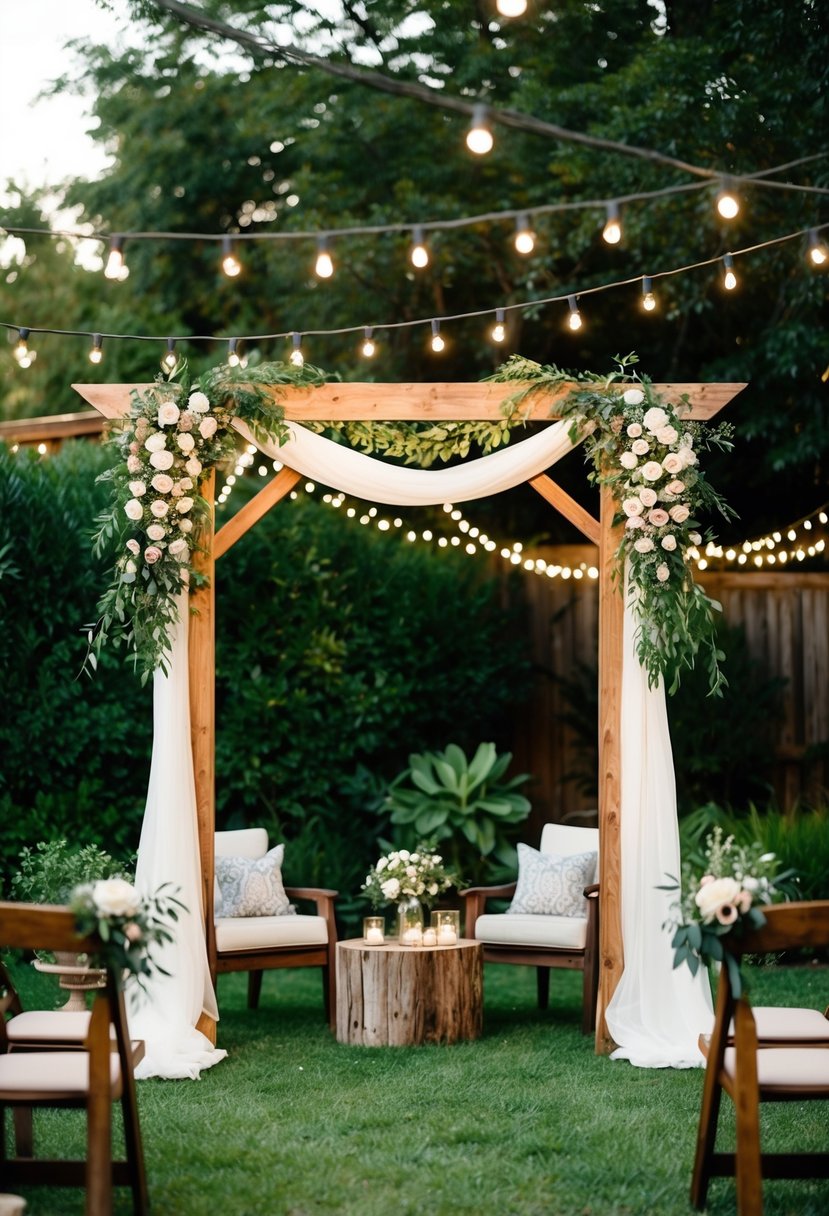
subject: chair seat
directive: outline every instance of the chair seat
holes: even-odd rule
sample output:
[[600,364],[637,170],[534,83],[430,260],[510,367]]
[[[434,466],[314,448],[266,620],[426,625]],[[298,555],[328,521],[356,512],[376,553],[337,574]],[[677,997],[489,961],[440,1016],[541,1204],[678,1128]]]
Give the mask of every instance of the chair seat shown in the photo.
[[[760,1089],[771,1095],[777,1090],[795,1089],[799,1091],[825,1092],[829,1097],[829,1052],[821,1047],[794,1048],[785,1047],[781,1048],[761,1048],[757,1053],[757,1075]],[[725,1050],[723,1069],[733,1081],[735,1074],[735,1048],[730,1047]]]
[[218,952],[248,950],[313,946],[328,944],[328,935],[325,917],[308,915],[286,915],[284,916],[258,917],[217,918],[215,922],[216,946]]
[[829,1019],[816,1009],[775,1007],[753,1007],[758,1041],[763,1042],[783,1041],[824,1042],[829,1044]]
[[82,1045],[89,1031],[90,1013],[58,1010],[32,1010],[20,1013],[10,1019],[6,1024],[6,1032],[11,1047],[33,1044],[39,1045],[50,1044],[65,1044]]
[[[0,1101],[20,1103],[46,1101],[51,1102],[76,1099],[81,1103],[85,1102],[89,1089],[89,1057],[86,1052],[74,1051],[61,1052],[51,1051],[42,1053],[28,1052],[9,1053],[0,1057]],[[110,1060],[111,1097],[119,1098],[121,1094],[121,1073],[118,1053],[112,1052]]]
[[485,944],[534,946],[567,950],[584,950],[586,941],[587,920],[583,918],[524,914],[485,914],[478,916],[475,925],[475,938]]

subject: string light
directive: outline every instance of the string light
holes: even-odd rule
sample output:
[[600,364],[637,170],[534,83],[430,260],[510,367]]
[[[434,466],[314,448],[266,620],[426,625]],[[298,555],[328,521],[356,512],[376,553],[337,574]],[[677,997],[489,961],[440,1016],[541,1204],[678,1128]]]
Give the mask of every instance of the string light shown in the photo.
[[606,221],[603,230],[602,235],[605,242],[612,245],[618,244],[621,240],[622,236],[622,232],[619,207],[617,202],[612,202],[607,205],[607,210]]
[[496,311],[496,319],[490,334],[492,341],[498,344],[503,343],[506,337],[505,316],[505,310],[499,307]]
[[415,226],[412,233],[412,245],[410,251],[410,260],[413,266],[417,269],[422,269],[429,265],[429,252],[425,242],[422,226]]
[[14,351],[14,357],[21,368],[26,369],[30,367],[37,357],[37,352],[29,348],[28,341],[30,334],[30,330],[26,328],[20,328],[18,331],[18,341],[15,346]]
[[569,311],[568,324],[570,330],[575,332],[581,329],[583,323],[581,315],[579,311],[575,295],[569,295],[567,299]]
[[123,236],[115,235],[111,239],[109,252],[103,275],[109,280],[122,281],[128,277],[129,271],[124,259],[123,248]]
[[496,10],[502,16],[509,18],[515,18],[524,15],[527,9],[527,0],[496,0]]
[[237,277],[241,272],[241,264],[238,258],[233,251],[233,246],[231,237],[226,235],[222,239],[222,250],[221,269],[226,276],[232,278]]
[[535,236],[530,226],[527,213],[521,213],[516,218],[514,244],[515,248],[518,253],[526,256],[533,252],[535,245]]
[[167,349],[165,354],[161,360],[161,367],[164,372],[171,374],[175,371],[178,364],[178,357],[175,350],[176,344],[176,340],[171,337],[167,337]]
[[488,115],[488,109],[484,104],[478,103],[473,108],[473,114],[471,124],[466,136],[466,144],[468,149],[476,155],[485,155],[493,149],[494,139]]
[[376,345],[372,337],[373,331],[371,327],[365,327],[364,332],[364,340],[362,344],[361,351],[362,355],[367,358],[372,358],[376,352]]
[[315,273],[319,278],[326,279],[332,277],[334,270],[333,260],[329,251],[327,237],[322,237],[318,239],[317,248],[317,253],[315,265]]
[[809,233],[809,244],[808,255],[810,260],[814,266],[821,266],[825,264],[829,255],[826,245],[820,239],[816,229],[811,229]]
[[655,310],[657,306],[656,299],[652,289],[652,279],[648,276],[643,276],[642,281],[642,307],[644,311],[651,312]]
[[721,218],[728,220],[736,218],[740,210],[740,202],[733,189],[731,178],[723,178],[716,202],[716,209]]
[[297,367],[302,367],[304,363],[304,357],[301,348],[301,335],[297,332],[293,332],[291,336],[292,343],[292,347],[289,358],[291,365]]
[[96,365],[101,363],[103,359],[102,343],[103,341],[101,334],[93,334],[93,343],[88,355],[90,363]]
[[227,365],[232,368],[246,365],[246,360],[242,359],[238,352],[238,339],[232,336],[228,341],[228,348]]
[[729,291],[734,290],[737,286],[737,278],[733,268],[733,259],[732,254],[728,253],[723,256],[723,287]]
[[433,352],[440,353],[445,349],[445,342],[440,333],[440,322],[436,319],[432,319],[431,324],[431,331],[432,335],[430,344]]

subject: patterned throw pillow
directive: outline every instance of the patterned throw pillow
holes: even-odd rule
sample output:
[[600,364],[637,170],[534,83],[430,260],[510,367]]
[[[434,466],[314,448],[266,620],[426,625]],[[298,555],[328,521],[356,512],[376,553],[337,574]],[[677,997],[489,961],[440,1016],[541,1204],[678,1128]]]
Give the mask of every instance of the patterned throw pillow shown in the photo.
[[290,903],[284,889],[281,872],[285,845],[281,843],[268,852],[264,857],[256,859],[241,857],[216,857],[216,874],[221,894],[221,910],[219,914],[224,917],[251,917],[295,914],[295,909]]
[[542,853],[524,844],[518,844],[519,870],[516,891],[507,913],[551,915],[570,917],[584,917],[587,913],[583,889],[594,881],[597,852],[587,852],[564,856]]

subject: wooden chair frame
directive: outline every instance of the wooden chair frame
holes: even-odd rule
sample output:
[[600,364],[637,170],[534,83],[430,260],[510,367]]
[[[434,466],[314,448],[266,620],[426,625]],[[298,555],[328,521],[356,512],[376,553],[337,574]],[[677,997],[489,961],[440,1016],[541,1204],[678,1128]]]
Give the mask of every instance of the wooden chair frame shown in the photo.
[[[108,969],[104,986],[94,991],[89,1030],[82,1048],[88,1058],[88,1081],[85,1092],[70,1089],[60,1090],[59,1082],[48,1092],[21,1084],[5,1084],[0,1073],[0,1186],[39,1185],[86,1187],[86,1216],[107,1216],[112,1210],[112,1186],[130,1186],[135,1216],[146,1216],[149,1206],[133,1068],[143,1051],[129,1039],[124,998],[119,976]],[[85,1160],[39,1159],[19,1151],[13,1157],[6,1154],[5,1107],[17,1112],[41,1108],[66,1108],[85,1109],[87,1122],[87,1151]],[[81,936],[76,932],[73,913],[67,908],[2,902],[0,906],[0,943],[12,948],[95,953],[102,943],[94,936]],[[121,1100],[126,1158],[114,1161],[112,1151],[112,1100]],[[20,1013],[20,1002],[12,985],[0,1004],[0,1059],[10,1051],[5,1025],[5,1012]],[[25,1052],[33,1070],[37,1062],[60,1062],[53,1043],[46,1049]],[[112,1052],[118,1055],[118,1069],[112,1070]],[[66,1054],[78,1056],[78,1048]]]
[[[700,1046],[707,1058],[691,1190],[691,1203],[700,1210],[706,1205],[710,1178],[720,1176],[736,1176],[738,1216],[763,1216],[762,1179],[829,1177],[829,1153],[762,1152],[760,1140],[760,1102],[767,1101],[829,1100],[829,1085],[779,1084],[764,1087],[758,1076],[758,1059],[765,1053],[800,1055],[827,1050],[825,1039],[809,1045],[788,1041],[771,1043],[760,1040],[749,1000],[745,994],[736,999],[726,967],[722,967],[718,987],[715,1023],[711,1036],[700,1036]],[[767,924],[730,944],[737,958],[750,953],[771,953],[789,949],[829,945],[829,900],[778,905],[765,911]],[[723,1090],[733,1099],[736,1118],[736,1148],[734,1152],[715,1152],[718,1120]],[[734,1067],[725,1067],[732,1058]]]

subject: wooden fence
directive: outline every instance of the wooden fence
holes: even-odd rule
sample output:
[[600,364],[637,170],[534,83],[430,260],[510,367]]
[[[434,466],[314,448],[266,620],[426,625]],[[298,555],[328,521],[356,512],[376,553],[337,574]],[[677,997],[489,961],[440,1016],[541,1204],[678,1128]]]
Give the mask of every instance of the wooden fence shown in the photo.
[[[783,678],[782,717],[776,737],[773,782],[778,805],[789,808],[799,799],[814,803],[826,799],[829,770],[826,755],[809,758],[809,750],[820,744],[829,745],[829,573],[803,573],[791,569],[785,573],[707,571],[698,578],[708,594],[722,604],[725,621],[744,630],[750,655],[761,663],[768,675]],[[588,823],[596,797],[584,793],[571,775],[585,769],[584,747],[566,719],[573,708],[561,682],[577,679],[580,671],[596,669],[598,629],[598,587],[585,571],[581,578],[525,574],[520,583],[536,672],[533,694],[515,726],[514,746],[515,770],[533,773],[533,810],[528,837],[537,836],[543,821],[569,819]],[[575,569],[596,564],[596,551],[588,545],[541,549],[537,555],[549,564]],[[590,694],[590,679],[577,681]],[[511,594],[504,579],[504,596]]]

